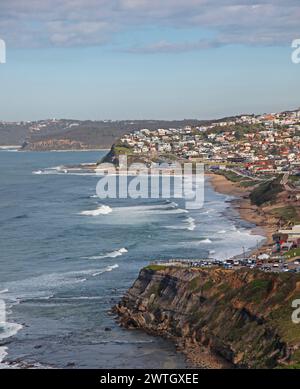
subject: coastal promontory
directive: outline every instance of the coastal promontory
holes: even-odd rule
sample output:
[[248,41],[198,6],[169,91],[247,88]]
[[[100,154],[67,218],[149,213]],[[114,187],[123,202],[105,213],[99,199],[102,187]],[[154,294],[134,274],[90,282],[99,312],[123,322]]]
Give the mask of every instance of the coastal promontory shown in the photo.
[[158,265],[151,265],[141,270],[133,285],[115,308],[119,321],[124,327],[132,329],[142,329],[152,334],[165,337],[174,341],[192,364],[202,367],[272,368],[296,368],[300,366],[300,324],[295,324],[292,320],[293,309],[292,302],[300,296],[300,275],[285,273],[268,273],[246,268],[227,270],[220,268],[186,268]]

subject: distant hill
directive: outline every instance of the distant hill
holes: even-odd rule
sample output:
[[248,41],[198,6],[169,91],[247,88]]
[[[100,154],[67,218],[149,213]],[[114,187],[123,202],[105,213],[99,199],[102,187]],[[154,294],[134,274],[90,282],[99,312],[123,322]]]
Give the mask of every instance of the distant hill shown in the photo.
[[29,133],[29,126],[25,124],[20,124],[14,123],[8,124],[0,123],[0,145],[2,146],[13,145],[22,145]]
[[110,121],[83,121],[66,119],[54,120],[55,119],[30,122],[8,123],[0,122],[0,146],[15,145],[22,145],[22,150],[34,150],[38,151],[49,150],[80,149],[91,149],[110,148],[115,141],[124,134],[134,130],[138,130],[144,128],[152,129],[163,128],[171,128],[182,127],[187,125],[198,126],[209,122],[205,121],[193,120],[172,121],[154,120]]

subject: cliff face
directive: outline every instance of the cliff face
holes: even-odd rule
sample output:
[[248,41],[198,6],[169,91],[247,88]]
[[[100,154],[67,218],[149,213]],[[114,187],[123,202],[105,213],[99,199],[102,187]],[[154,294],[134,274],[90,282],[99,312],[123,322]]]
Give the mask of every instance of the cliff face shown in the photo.
[[[210,269],[188,269],[159,266],[150,266],[141,271],[138,278],[116,308],[121,324],[128,328],[140,328],[157,335],[161,335],[186,344],[204,346],[236,367],[257,368],[272,368],[280,365],[298,367],[300,359],[300,326],[293,323],[291,319],[292,311],[291,302],[300,297],[300,276],[288,273],[265,273],[246,269],[236,270]],[[184,352],[189,353],[188,346]]]

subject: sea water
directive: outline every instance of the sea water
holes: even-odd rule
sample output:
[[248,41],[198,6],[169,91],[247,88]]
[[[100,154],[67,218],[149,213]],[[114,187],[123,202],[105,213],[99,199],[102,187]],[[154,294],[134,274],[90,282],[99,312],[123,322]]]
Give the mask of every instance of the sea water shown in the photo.
[[0,323],[0,359],[2,367],[29,367],[118,368],[182,368],[186,366],[185,358],[176,352],[173,344],[160,338],[150,336],[139,330],[127,330],[119,327],[109,313],[110,308],[117,303],[136,278],[140,269],[151,261],[173,258],[199,258],[209,256],[224,259],[255,246],[261,241],[262,237],[250,234],[251,225],[242,221],[230,206],[229,197],[214,192],[209,183],[205,182],[205,203],[203,208],[196,210],[186,210],[182,201],[117,199],[101,201],[96,195],[96,185],[99,178],[93,175],[76,173],[66,173],[62,166],[96,162],[106,152],[14,152],[0,151],[0,298],[5,304],[6,323]]

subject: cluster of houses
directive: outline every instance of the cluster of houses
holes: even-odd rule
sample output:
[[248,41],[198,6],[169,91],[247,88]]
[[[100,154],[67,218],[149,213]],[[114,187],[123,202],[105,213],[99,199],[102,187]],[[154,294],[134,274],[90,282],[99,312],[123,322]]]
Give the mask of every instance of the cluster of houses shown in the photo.
[[295,111],[257,116],[253,115],[246,115],[223,121],[215,122],[208,125],[197,127],[187,126],[183,128],[175,128],[151,130],[147,129],[137,130],[123,136],[120,140],[121,144],[129,148],[131,153],[136,155],[159,156],[175,156],[179,159],[201,161],[218,166],[228,163],[236,164],[250,175],[271,174],[289,171],[298,172],[300,167],[300,110]]

